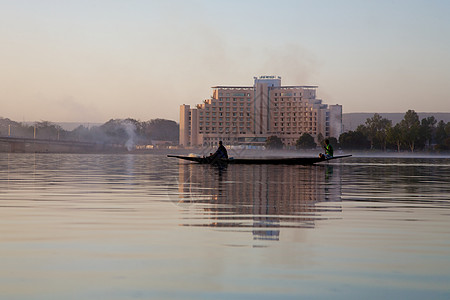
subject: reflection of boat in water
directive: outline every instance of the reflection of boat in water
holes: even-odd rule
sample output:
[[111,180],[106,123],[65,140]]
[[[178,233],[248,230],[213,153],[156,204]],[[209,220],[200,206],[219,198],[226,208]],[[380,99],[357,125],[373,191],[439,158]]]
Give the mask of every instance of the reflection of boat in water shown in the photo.
[[334,159],[338,159],[346,157],[350,157],[352,155],[347,155],[328,157],[328,158],[323,155],[316,157],[300,157],[278,158],[230,158],[228,159],[218,158],[214,156],[203,157],[197,156],[188,156],[172,155],[168,155],[168,157],[172,157],[180,159],[199,163],[204,164],[272,164],[301,165],[311,165],[319,162],[328,161]]
[[179,164],[178,191],[178,205],[195,214],[186,218],[185,226],[197,226],[251,230],[255,240],[279,240],[280,228],[313,228],[318,220],[328,219],[331,215],[341,212],[341,206],[335,204],[341,200],[340,165],[299,166],[273,165],[231,165],[225,168],[219,168],[211,165],[191,164]]

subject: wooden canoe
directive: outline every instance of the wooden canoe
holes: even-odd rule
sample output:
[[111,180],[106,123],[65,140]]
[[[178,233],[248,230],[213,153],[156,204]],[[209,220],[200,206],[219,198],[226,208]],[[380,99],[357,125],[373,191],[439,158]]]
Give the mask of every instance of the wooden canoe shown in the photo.
[[330,158],[318,157],[302,157],[280,158],[236,158],[222,159],[211,157],[185,156],[177,155],[167,155],[168,157],[172,157],[184,160],[195,162],[202,164],[275,164],[298,165],[311,165],[320,162],[352,156],[353,155],[348,155],[334,156]]

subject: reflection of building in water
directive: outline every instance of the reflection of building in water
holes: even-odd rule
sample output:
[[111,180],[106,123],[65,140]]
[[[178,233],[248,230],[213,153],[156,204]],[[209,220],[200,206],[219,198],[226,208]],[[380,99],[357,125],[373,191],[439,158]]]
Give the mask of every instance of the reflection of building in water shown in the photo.
[[202,210],[209,223],[196,224],[201,226],[236,227],[253,228],[255,239],[278,239],[279,227],[314,227],[315,222],[327,210],[327,206],[319,208],[315,205],[320,202],[333,201],[340,201],[341,191],[339,166],[326,165],[322,166],[249,165],[231,165],[222,170],[210,165],[190,164],[180,164],[179,181],[179,188],[180,202],[187,204],[201,204]]

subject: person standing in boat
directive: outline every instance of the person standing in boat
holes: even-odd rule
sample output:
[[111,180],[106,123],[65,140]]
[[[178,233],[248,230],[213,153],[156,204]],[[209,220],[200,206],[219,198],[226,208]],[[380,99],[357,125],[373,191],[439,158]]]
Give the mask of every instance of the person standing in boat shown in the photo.
[[228,159],[228,156],[226,148],[223,145],[222,141],[219,141],[219,146],[216,152],[213,154],[214,158],[224,159]]
[[324,151],[325,149],[325,156],[326,158],[330,158],[333,157],[333,148],[329,142],[329,141],[327,138],[325,141]]

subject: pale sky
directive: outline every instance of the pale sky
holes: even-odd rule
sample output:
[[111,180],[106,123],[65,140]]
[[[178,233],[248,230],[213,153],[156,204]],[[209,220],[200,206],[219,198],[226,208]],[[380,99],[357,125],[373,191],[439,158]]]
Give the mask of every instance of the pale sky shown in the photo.
[[179,121],[179,105],[184,104],[195,105],[210,97],[214,85],[252,85],[254,75],[281,75],[283,85],[319,85],[318,97],[328,104],[343,104],[343,112],[406,112],[409,108],[419,112],[450,112],[450,1],[393,1],[316,1],[254,0],[200,1],[78,0],[70,1],[52,0],[0,0],[0,116],[18,121],[87,122],[105,122],[112,118],[133,118],[144,121],[156,118],[165,118]]

